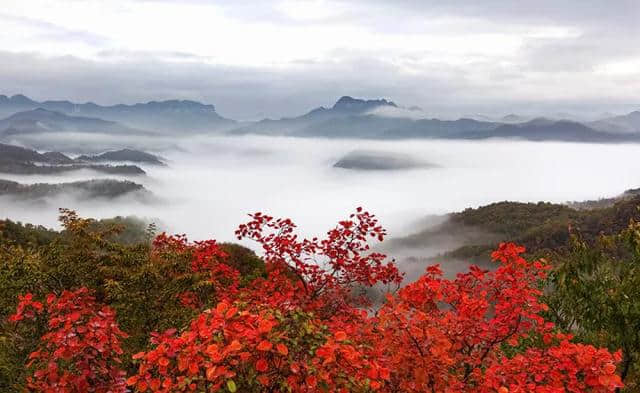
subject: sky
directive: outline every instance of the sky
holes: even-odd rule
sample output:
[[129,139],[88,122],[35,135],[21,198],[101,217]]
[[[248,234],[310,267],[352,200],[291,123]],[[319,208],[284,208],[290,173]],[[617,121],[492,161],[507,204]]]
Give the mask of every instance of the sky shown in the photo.
[[455,117],[473,114],[504,115],[510,113],[535,114],[563,112],[595,116],[605,112],[622,113],[640,109],[640,1],[634,0],[447,0],[254,0],[2,0],[0,10],[0,94],[24,94],[38,100],[58,99],[105,104],[141,102],[168,99],[192,99],[215,105],[220,115],[241,120],[295,116],[321,105],[330,106],[342,95],[367,98],[386,98],[405,106],[419,106],[430,116]]

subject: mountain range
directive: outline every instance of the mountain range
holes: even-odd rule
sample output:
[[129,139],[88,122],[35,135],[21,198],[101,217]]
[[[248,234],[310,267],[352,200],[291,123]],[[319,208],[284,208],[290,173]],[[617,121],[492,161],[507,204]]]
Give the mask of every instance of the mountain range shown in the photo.
[[80,104],[67,101],[35,101],[23,95],[16,95],[9,97],[0,94],[0,117],[5,117],[18,112],[25,112],[40,108],[49,111],[75,117],[83,117],[95,118],[120,123],[127,127],[160,132],[214,131],[233,127],[237,122],[221,117],[215,110],[214,106],[200,103],[195,101],[181,100],[153,101],[128,105],[121,104],[109,106],[102,106],[91,102]]
[[62,113],[39,108],[16,113],[0,121],[0,134],[5,136],[29,134],[41,133],[64,132],[100,133],[113,135],[118,134],[123,134],[127,135],[136,134],[145,134],[146,132],[124,126],[116,122],[90,117],[70,116]]
[[[0,122],[0,138],[26,134],[56,132],[78,132],[117,135],[150,135],[165,134],[169,135],[210,132],[217,134],[236,135],[254,134],[280,136],[338,138],[401,139],[429,138],[448,139],[463,139],[512,138],[536,141],[605,142],[640,142],[640,110],[625,115],[608,117],[596,121],[584,122],[559,118],[538,118],[532,119],[513,114],[494,120],[481,116],[451,120],[416,118],[415,113],[421,110],[414,108],[404,108],[386,99],[365,100],[343,95],[332,107],[318,107],[301,116],[241,123],[219,116],[214,106],[186,100],[154,101],[131,105],[102,106],[92,103],[78,104],[67,101],[49,101],[37,102],[23,95],[6,96],[0,95],[0,115],[8,116]],[[402,114],[410,112],[411,116]]]
[[458,139],[515,138],[537,141],[547,140],[581,142],[640,142],[640,112],[633,112],[627,115],[609,118],[585,124],[573,120],[538,118],[530,120],[522,116],[511,114],[497,120],[481,120],[469,118],[463,118],[456,120],[425,119],[397,116],[384,116],[385,109],[400,107],[391,101],[383,100],[361,100],[346,96],[339,99],[333,107],[329,108],[320,107],[298,117],[275,120],[267,119],[232,130],[232,134],[254,134],[338,138],[409,139],[427,138]]
[[159,157],[152,154],[136,150],[126,148],[120,150],[112,151],[108,151],[101,154],[90,156],[86,155],[82,155],[77,158],[77,160],[91,162],[125,162],[142,163],[154,165],[164,166],[166,165]]
[[610,117],[589,123],[589,126],[597,130],[603,131],[623,133],[635,133],[640,132],[640,111],[634,111],[626,115]]
[[72,158],[60,152],[46,152],[42,153],[19,146],[4,144],[0,143],[0,173],[31,175],[35,174],[42,175],[51,175],[80,170],[90,170],[103,173],[134,176],[147,174],[138,165],[124,164],[113,165],[112,163],[126,162],[130,163],[154,165],[167,165],[156,156],[145,152],[127,149],[106,152],[99,155],[91,156],[83,155],[76,158]]

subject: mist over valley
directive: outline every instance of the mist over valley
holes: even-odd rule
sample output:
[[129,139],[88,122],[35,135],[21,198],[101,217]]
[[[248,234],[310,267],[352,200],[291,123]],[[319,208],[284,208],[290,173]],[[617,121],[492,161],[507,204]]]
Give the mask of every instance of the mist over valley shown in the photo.
[[[153,144],[154,138],[139,135],[113,136],[92,144],[93,158],[80,154],[87,151],[84,138],[62,133],[53,145],[70,157],[72,164],[63,164],[68,170],[50,173],[3,173],[0,178],[23,184],[85,182],[94,179],[133,181],[145,190],[147,197],[142,198],[136,193],[118,192],[109,198],[88,198],[86,193],[70,192],[40,193],[36,204],[5,195],[0,197],[0,217],[57,228],[58,207],[71,208],[88,217],[138,216],[171,233],[184,233],[194,239],[216,238],[221,241],[235,241],[234,230],[248,218],[247,214],[259,211],[278,217],[290,217],[298,224],[302,235],[312,237],[324,233],[358,206],[364,207],[377,215],[391,236],[387,251],[400,259],[413,257],[428,258],[452,250],[464,242],[462,232],[422,244],[394,243],[393,239],[424,230],[447,214],[500,201],[566,203],[615,196],[639,184],[640,163],[628,159],[640,155],[640,145],[521,141],[498,139],[480,141],[436,139],[401,141],[343,138],[324,138],[248,135],[238,136],[203,134],[188,136],[160,136],[163,145]],[[145,149],[141,157],[162,157],[162,161],[147,160],[115,161],[120,157],[97,146]],[[133,177],[124,173],[106,173],[96,164],[110,167],[135,166],[146,174]],[[364,167],[339,168],[355,151],[362,165],[362,152],[366,153]],[[415,262],[419,266],[406,269],[420,271],[425,262]],[[380,165],[373,171],[367,165]],[[50,164],[39,168],[55,168]]]

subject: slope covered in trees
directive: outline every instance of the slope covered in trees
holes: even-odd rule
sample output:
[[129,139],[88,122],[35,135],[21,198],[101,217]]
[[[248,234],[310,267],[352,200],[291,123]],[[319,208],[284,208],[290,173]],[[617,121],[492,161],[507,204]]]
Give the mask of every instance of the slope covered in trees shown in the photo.
[[[620,363],[624,366],[630,357],[612,341],[596,341],[580,331],[581,343],[573,338],[567,325],[551,323],[565,306],[560,299],[552,299],[552,310],[543,302],[543,288],[550,271],[554,280],[559,277],[547,261],[523,259],[524,248],[504,242],[491,254],[497,268],[490,272],[474,267],[451,280],[443,278],[438,266],[428,267],[422,277],[398,290],[402,275],[393,263],[369,248],[373,241],[385,239],[386,233],[374,216],[359,209],[321,238],[299,239],[293,222],[256,213],[236,231],[238,238],[255,240],[262,250],[262,258],[239,246],[219,244],[211,240],[190,243],[184,236],[154,235],[139,228],[140,241],[115,241],[118,230],[110,225],[80,218],[73,211],[61,211],[62,233],[14,224],[6,225],[0,241],[0,322],[0,380],[2,391],[108,392],[145,391],[314,392],[611,392],[622,387]],[[371,309],[364,290],[374,285],[385,285],[390,289],[385,304]]]
[[143,185],[126,180],[106,179],[97,179],[64,183],[45,183],[23,184],[8,180],[0,179],[0,196],[6,196],[17,201],[26,201],[39,200],[63,194],[70,194],[75,195],[82,199],[92,199],[99,198],[110,199],[122,196],[127,194],[143,198],[151,194],[143,187]]
[[[134,165],[108,165],[91,163],[92,159],[86,160],[82,159],[83,157],[90,158],[85,156],[75,159],[73,159],[62,153],[58,152],[51,152],[39,153],[34,150],[24,148],[19,146],[4,144],[0,143],[0,173],[21,174],[55,175],[85,169],[111,174],[136,175],[144,175],[146,172],[139,167]],[[145,159],[147,155],[155,159],[156,157],[143,152],[133,152],[142,154]]]
[[394,245],[410,247],[426,246],[440,242],[443,237],[457,239],[458,246],[441,256],[445,259],[465,259],[470,258],[478,262],[487,262],[491,251],[501,242],[512,241],[525,246],[530,254],[537,256],[544,256],[550,251],[568,247],[571,232],[579,232],[588,243],[592,243],[601,233],[610,234],[618,232],[627,227],[629,220],[638,216],[637,208],[640,204],[640,197],[635,190],[630,190],[618,197],[599,200],[565,204],[557,204],[545,202],[532,203],[510,202],[499,202],[477,208],[470,208],[457,213],[450,214],[443,222],[405,237],[393,239]]

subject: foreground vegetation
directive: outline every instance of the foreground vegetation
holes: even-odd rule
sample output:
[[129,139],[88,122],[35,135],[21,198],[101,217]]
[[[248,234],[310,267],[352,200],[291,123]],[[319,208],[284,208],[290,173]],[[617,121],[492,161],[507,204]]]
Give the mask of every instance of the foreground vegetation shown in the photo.
[[[523,258],[524,247],[502,242],[490,255],[497,267],[491,272],[474,267],[452,280],[444,279],[438,266],[430,266],[422,277],[396,291],[403,277],[394,264],[369,249],[372,240],[382,241],[387,234],[374,217],[360,209],[320,239],[298,239],[293,222],[257,213],[236,231],[239,238],[256,240],[264,252],[262,259],[243,246],[206,241],[190,242],[183,236],[155,235],[154,228],[146,228],[139,222],[121,219],[99,222],[78,217],[73,211],[61,211],[62,232],[7,222],[0,227],[0,390],[4,392],[36,391],[49,392],[203,391],[256,392],[588,392],[637,391],[640,319],[640,226],[633,221],[611,234],[585,238],[574,232],[562,247],[551,249],[548,259]],[[372,308],[364,293],[372,286],[386,286],[390,291],[384,304]],[[557,217],[563,211],[553,211],[548,217]]]

